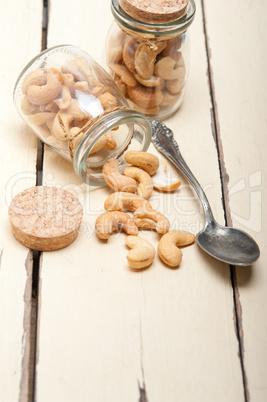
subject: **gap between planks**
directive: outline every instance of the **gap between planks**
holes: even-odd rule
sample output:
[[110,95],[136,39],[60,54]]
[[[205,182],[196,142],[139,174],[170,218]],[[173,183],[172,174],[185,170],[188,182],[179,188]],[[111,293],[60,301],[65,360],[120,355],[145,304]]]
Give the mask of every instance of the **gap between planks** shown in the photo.
[[[30,352],[29,365],[28,388],[28,402],[35,402],[36,380],[37,347],[38,348],[37,342],[38,338],[38,310],[39,293],[40,273],[40,269],[42,253],[38,251],[33,251],[32,280],[31,308],[30,337]],[[36,186],[42,185],[43,181],[43,170],[44,148],[44,144],[38,138],[36,162]],[[45,50],[47,46],[48,15],[48,0],[43,0],[43,13],[42,30],[41,51]]]
[[[208,70],[207,73],[210,90],[210,94],[212,106],[211,113],[212,131],[218,154],[218,161],[220,173],[222,196],[222,203],[224,212],[225,222],[227,226],[233,226],[231,215],[229,199],[229,192],[228,187],[229,181],[229,177],[226,170],[219,122],[218,110],[215,93],[215,87],[211,62],[211,54],[207,29],[207,24],[205,10],[205,0],[201,0],[203,26],[207,59]],[[236,268],[235,266],[229,265],[230,272],[230,276],[233,294],[233,310],[235,326],[235,330],[238,342],[239,355],[244,391],[244,401],[249,402],[250,399],[249,394],[248,384],[245,366],[244,347],[244,335],[242,323],[242,308],[237,281]]]

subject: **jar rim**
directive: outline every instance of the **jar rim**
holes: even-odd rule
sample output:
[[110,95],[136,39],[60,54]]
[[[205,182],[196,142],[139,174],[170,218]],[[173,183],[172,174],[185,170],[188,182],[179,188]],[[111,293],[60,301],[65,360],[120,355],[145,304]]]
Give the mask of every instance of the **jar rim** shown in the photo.
[[178,35],[184,33],[188,28],[191,24],[194,18],[196,10],[195,0],[190,0],[187,7],[187,12],[180,17],[176,20],[166,23],[158,24],[160,23],[148,23],[140,21],[134,18],[125,12],[120,6],[118,0],[111,0],[111,10],[113,15],[115,19],[122,27],[144,34],[153,34],[158,36],[174,34]]
[[103,116],[92,126],[87,131],[85,136],[75,150],[73,156],[73,163],[74,169],[78,176],[86,183],[93,186],[106,185],[104,179],[95,177],[89,174],[86,168],[86,163],[91,150],[99,139],[108,132],[119,125],[130,123],[137,124],[144,127],[145,133],[142,143],[142,147],[141,151],[146,151],[150,145],[152,132],[150,123],[144,115],[132,109],[121,109],[123,110],[112,111]]

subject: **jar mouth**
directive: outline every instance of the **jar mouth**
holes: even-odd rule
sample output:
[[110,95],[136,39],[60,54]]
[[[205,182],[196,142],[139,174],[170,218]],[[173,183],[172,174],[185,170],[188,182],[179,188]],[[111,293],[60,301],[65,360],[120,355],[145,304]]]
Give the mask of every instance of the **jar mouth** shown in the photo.
[[113,15],[116,20],[122,27],[144,34],[152,34],[157,36],[174,34],[178,35],[184,33],[188,28],[191,24],[194,18],[196,9],[195,0],[190,0],[186,12],[183,16],[176,20],[172,21],[168,23],[160,24],[142,22],[134,18],[125,12],[120,6],[117,0],[111,0],[111,10]]
[[[126,165],[123,154],[129,150],[146,151],[150,145],[151,139],[151,127],[149,122],[141,113],[128,109],[113,111],[108,113],[103,116],[94,124],[89,128],[81,142],[75,150],[73,156],[73,162],[74,170],[85,183],[94,186],[100,186],[106,184],[102,174],[102,168],[107,159],[112,158],[118,159],[119,163],[119,171],[121,172]],[[116,143],[116,148],[108,150],[106,149],[100,149],[97,153],[91,152],[99,140],[109,132],[112,132],[112,136]]]

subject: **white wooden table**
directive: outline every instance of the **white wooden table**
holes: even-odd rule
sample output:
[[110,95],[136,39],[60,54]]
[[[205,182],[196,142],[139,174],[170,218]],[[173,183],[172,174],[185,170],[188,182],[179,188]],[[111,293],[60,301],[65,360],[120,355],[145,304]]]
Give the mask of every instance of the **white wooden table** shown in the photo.
[[[205,189],[218,221],[247,231],[260,245],[261,257],[252,267],[233,267],[217,261],[202,252],[197,245],[184,249],[184,259],[178,270],[167,269],[157,258],[150,269],[137,273],[128,268],[126,261],[125,235],[113,236],[105,246],[96,237],[93,230],[96,216],[103,211],[103,201],[109,193],[107,188],[91,188],[82,183],[73,171],[71,165],[46,147],[38,146],[36,137],[24,124],[13,106],[12,92],[17,76],[26,63],[43,48],[65,43],[75,44],[89,53],[100,63],[104,63],[105,40],[112,18],[108,0],[102,0],[101,4],[91,0],[49,0],[49,9],[42,0],[18,0],[6,3],[0,16],[1,80],[1,159],[0,307],[0,400],[4,402],[28,401],[47,402],[214,402],[267,401],[267,292],[266,217],[267,81],[267,33],[266,29],[267,3],[259,0],[248,2],[238,0],[226,6],[222,0],[196,0],[197,14],[191,28],[191,69],[186,96],[180,111],[165,122],[174,132],[185,159]],[[34,184],[59,185],[75,193],[84,205],[84,219],[78,239],[69,247],[57,252],[38,254],[23,247],[12,236],[7,215],[8,205],[13,195]],[[197,233],[203,226],[203,209],[185,179],[179,191],[164,197],[165,212],[174,227]],[[156,233],[147,233],[147,239],[156,244]]]

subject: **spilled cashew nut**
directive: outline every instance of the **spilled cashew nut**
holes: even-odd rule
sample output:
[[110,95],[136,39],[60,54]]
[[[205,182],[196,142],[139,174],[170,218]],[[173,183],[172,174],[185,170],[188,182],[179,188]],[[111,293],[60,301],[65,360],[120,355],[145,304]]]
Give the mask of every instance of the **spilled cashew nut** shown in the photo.
[[130,216],[125,213],[117,211],[112,212],[104,213],[99,216],[96,220],[95,225],[95,229],[98,237],[101,239],[107,240],[114,231],[122,229],[129,235],[138,235],[138,229],[133,220]]
[[137,194],[145,199],[147,199],[151,196],[153,189],[153,182],[151,177],[147,172],[142,169],[135,167],[128,167],[124,169],[123,174],[128,177],[130,177],[136,180],[139,184],[137,188]]
[[141,168],[144,170],[151,176],[155,174],[159,167],[159,161],[158,157],[148,152],[134,151],[127,151],[125,155],[125,161],[128,163]]
[[105,209],[111,211],[117,210],[118,211],[134,211],[140,208],[144,209],[148,208],[152,208],[149,202],[141,197],[135,194],[133,194],[129,192],[116,192],[112,194],[108,196],[109,197],[105,200],[104,207]]
[[182,257],[182,252],[179,247],[186,246],[190,245],[190,244],[194,243],[195,239],[195,235],[191,233],[185,231],[173,230],[163,235],[160,240],[158,246],[158,254],[161,260],[166,264],[172,267],[176,267],[181,263]]
[[126,241],[127,246],[131,248],[131,249],[128,254],[127,257],[128,262],[131,267],[137,269],[141,269],[150,265],[151,265],[155,257],[155,250],[153,246],[147,241],[137,236],[127,236]]
[[153,187],[161,191],[168,192],[174,191],[176,189],[181,185],[181,181],[177,178],[172,178],[167,176],[166,173],[167,168],[167,164],[166,160],[162,159],[160,162],[159,168],[156,173],[153,177]]
[[137,184],[135,180],[133,178],[124,176],[125,175],[120,174],[119,169],[119,161],[114,158],[109,158],[105,163],[102,170],[103,177],[108,186],[115,191],[123,191],[131,193],[135,193],[137,189]]
[[119,211],[130,211],[134,212],[134,219],[137,223],[136,219],[143,219],[143,218],[151,220],[155,222],[155,228],[157,232],[162,234],[167,232],[169,230],[170,224],[168,220],[164,215],[157,211],[153,209],[151,205],[148,201],[137,195],[125,192],[115,192],[109,196],[106,200],[104,204],[105,209],[112,211],[116,210]]
[[[146,208],[144,211],[142,208],[137,209],[134,213],[134,218],[137,225],[141,223],[140,227],[144,227],[142,221],[144,218],[146,221],[150,220],[155,222],[155,229],[158,233],[163,234],[167,233],[170,227],[170,224],[168,219],[161,213],[155,210],[151,207],[151,209]],[[154,225],[152,226],[151,224],[151,228],[153,227],[154,229]]]

